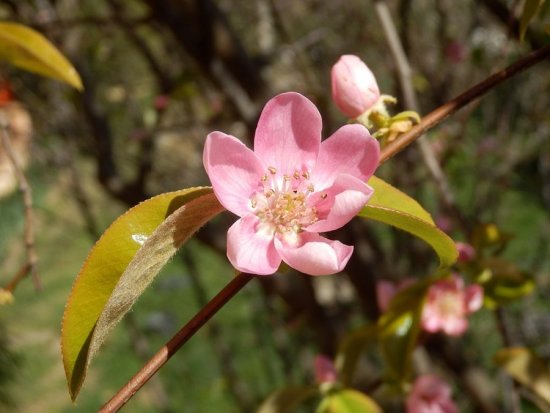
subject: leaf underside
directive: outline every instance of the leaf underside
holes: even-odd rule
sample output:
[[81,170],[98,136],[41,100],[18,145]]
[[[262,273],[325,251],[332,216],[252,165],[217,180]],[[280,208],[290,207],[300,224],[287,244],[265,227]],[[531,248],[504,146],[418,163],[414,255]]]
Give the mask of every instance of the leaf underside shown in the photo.
[[202,187],[181,190],[156,196],[134,207],[118,218],[104,233],[92,249],[77,277],[66,305],[63,319],[61,343],[63,360],[71,399],[75,399],[83,383],[90,360],[97,351],[110,331],[131,307],[166,263],[188,238],[204,224],[223,209],[213,194],[211,188]]

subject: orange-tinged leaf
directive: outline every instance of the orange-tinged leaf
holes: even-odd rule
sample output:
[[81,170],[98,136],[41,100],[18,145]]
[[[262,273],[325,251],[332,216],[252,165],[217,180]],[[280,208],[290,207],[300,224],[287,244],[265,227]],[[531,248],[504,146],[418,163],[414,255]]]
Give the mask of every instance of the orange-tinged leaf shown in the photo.
[[[114,325],[127,311],[174,252],[201,226],[223,209],[212,193],[211,188],[202,187],[181,190],[156,196],[134,207],[118,218],[105,232],[92,249],[74,284],[65,309],[62,328],[62,355],[70,393],[74,401],[84,380],[91,356],[91,344],[95,353],[106,335]],[[128,282],[135,282],[135,288],[127,289]],[[99,331],[97,327],[98,320],[102,320]],[[111,296],[116,292],[116,300]],[[136,268],[139,264],[144,268]]]
[[71,64],[51,42],[38,32],[21,24],[9,22],[0,22],[0,58],[16,66],[31,72],[60,80],[79,90],[83,89],[82,82],[79,75],[75,69]]

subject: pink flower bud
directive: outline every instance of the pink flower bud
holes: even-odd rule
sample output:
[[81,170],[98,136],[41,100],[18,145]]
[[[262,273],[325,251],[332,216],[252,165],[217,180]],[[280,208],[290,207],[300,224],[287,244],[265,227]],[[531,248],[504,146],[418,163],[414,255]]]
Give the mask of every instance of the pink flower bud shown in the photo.
[[154,107],[157,111],[161,111],[165,109],[168,105],[170,100],[170,97],[166,95],[159,95],[155,97],[154,102]]
[[364,62],[358,57],[354,55],[343,55],[333,67],[331,72],[332,96],[335,103],[343,113],[351,118],[357,117],[372,107],[381,95],[374,75]]
[[424,330],[433,333],[441,331],[449,335],[457,336],[463,334],[466,330],[468,326],[467,315],[481,308],[483,300],[483,290],[481,286],[477,285],[472,285],[465,288],[463,280],[455,274],[451,278],[438,281],[431,285],[428,291],[425,304],[422,313],[422,318],[421,323]]
[[471,245],[467,243],[460,242],[456,242],[456,247],[458,251],[459,255],[458,257],[458,261],[462,263],[467,263],[471,261],[475,258],[476,254],[476,252],[472,245]]
[[316,382],[320,384],[328,382],[331,383],[337,381],[337,372],[334,365],[333,361],[327,357],[323,355],[317,355],[314,361]]
[[457,407],[451,398],[451,389],[443,380],[433,375],[425,375],[417,378],[406,400],[406,409],[407,413],[458,413]]
[[455,40],[446,45],[445,51],[445,55],[450,62],[455,64],[463,62],[467,57],[468,50],[464,44],[459,41]]

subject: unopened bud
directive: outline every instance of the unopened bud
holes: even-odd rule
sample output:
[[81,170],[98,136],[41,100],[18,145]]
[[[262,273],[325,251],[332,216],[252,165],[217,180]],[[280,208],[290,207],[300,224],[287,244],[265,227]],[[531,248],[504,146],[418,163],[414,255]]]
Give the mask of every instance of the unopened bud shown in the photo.
[[332,96],[334,101],[337,106],[343,113],[351,118],[355,118],[367,111],[376,103],[380,96],[380,92],[374,75],[364,62],[358,57],[354,55],[343,55],[332,68],[331,74]]

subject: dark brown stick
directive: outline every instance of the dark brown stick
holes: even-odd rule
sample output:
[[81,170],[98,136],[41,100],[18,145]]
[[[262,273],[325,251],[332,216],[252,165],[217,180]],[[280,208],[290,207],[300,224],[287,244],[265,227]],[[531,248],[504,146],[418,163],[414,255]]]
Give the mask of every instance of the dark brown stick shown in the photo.
[[204,307],[167,343],[131,378],[129,382],[116,393],[99,411],[101,413],[109,413],[118,411],[187,341],[220,309],[250,281],[254,276],[247,274],[240,273],[234,278]]
[[506,80],[540,62],[549,57],[550,57],[550,45],[549,45],[529,54],[506,68],[492,75],[485,80],[479,83],[460,95],[449,101],[422,118],[421,122],[410,130],[389,144],[382,150],[380,162],[382,163],[386,161],[402,150],[421,136],[427,131],[455,112],[483,95]]

